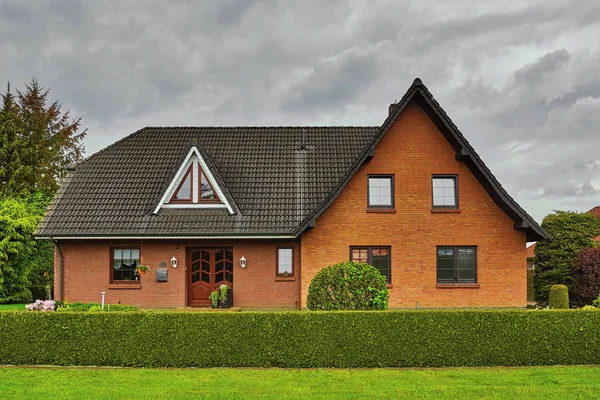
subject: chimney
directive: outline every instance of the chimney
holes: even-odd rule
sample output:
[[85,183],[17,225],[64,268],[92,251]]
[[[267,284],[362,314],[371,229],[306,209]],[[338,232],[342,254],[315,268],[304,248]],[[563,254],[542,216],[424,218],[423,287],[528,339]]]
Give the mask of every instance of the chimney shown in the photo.
[[390,104],[389,108],[389,112],[388,116],[391,116],[396,109],[397,109],[398,105],[397,103],[394,103]]
[[300,148],[303,149],[307,148],[306,147],[306,129],[304,128],[302,128],[301,133],[301,144]]

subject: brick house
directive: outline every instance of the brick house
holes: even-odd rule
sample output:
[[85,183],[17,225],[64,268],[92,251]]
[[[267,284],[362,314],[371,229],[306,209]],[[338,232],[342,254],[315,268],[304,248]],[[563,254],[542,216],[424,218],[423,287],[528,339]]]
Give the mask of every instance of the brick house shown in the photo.
[[[144,128],[111,145],[74,166],[46,214],[35,236],[55,242],[55,297],[72,301],[98,301],[103,291],[107,301],[149,307],[209,306],[208,294],[223,282],[232,286],[234,306],[250,308],[304,308],[311,278],[323,267],[344,260],[368,261],[387,277],[392,307],[525,307],[527,303],[526,243],[549,236],[505,191],[421,81],[417,78],[399,102],[389,107],[389,115],[380,127],[201,127]],[[133,270],[140,263],[150,266],[150,272],[139,277]]]

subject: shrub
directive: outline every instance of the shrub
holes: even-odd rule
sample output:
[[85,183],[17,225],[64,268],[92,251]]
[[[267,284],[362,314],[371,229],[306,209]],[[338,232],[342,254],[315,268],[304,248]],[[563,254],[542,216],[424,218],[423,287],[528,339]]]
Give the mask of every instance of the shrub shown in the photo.
[[24,307],[28,311],[42,311],[47,312],[54,311],[56,308],[55,302],[52,300],[36,300],[34,303],[28,304]]
[[560,211],[557,211],[553,214],[547,215],[542,222],[542,227],[552,235],[553,240],[544,240],[536,242],[535,255],[535,262],[534,287],[536,300],[544,305],[548,300],[550,287],[554,284],[565,284],[573,293],[573,273],[576,263],[577,255],[582,248],[593,247],[597,244],[592,239],[600,234],[600,219],[591,214]]
[[600,248],[584,248],[579,252],[574,273],[575,284],[574,285],[574,292],[581,305],[590,304],[600,295]]
[[598,298],[592,302],[592,305],[597,308],[600,308],[600,293],[598,297]]
[[[317,368],[431,367],[458,366],[600,364],[600,334],[600,312],[586,312],[578,310],[520,311],[500,310],[424,310],[376,312],[364,311],[342,312],[253,312],[231,313],[197,312],[192,313],[164,312],[107,313],[103,312],[36,313],[8,311],[0,312],[0,365],[80,365],[158,367],[258,367]],[[133,342],[126,338],[143,338]]]
[[307,301],[307,307],[311,310],[384,310],[388,308],[389,292],[386,286],[386,278],[374,267],[366,263],[359,263],[346,261],[324,268],[316,274],[309,287]]
[[558,284],[560,285],[552,285],[550,289],[549,298],[549,307],[552,309],[569,309],[569,300],[568,289],[566,285]]

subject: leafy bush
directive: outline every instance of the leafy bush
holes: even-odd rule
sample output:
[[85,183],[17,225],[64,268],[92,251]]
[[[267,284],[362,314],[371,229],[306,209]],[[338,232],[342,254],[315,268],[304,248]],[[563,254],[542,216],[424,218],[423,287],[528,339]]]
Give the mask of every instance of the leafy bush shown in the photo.
[[346,261],[325,268],[318,272],[312,281],[308,289],[307,306],[310,310],[384,310],[388,308],[389,292],[386,286],[386,278],[374,267],[366,263],[360,263]]
[[600,295],[600,248],[585,248],[580,251],[577,258],[576,266],[574,272],[575,283],[574,288],[574,292],[581,305],[590,304]]
[[[259,367],[320,368],[428,367],[459,366],[600,364],[600,334],[600,312],[585,312],[578,310],[518,311],[496,310],[429,310],[425,311],[351,312],[258,312],[224,313],[205,312],[183,313],[179,312],[89,313],[78,312],[58,313],[0,312],[0,365],[96,365],[154,367]],[[123,338],[141,337],[134,343]]]
[[592,302],[592,305],[597,308],[600,308],[600,293],[598,297],[598,298]]
[[595,247],[596,243],[592,239],[600,234],[600,219],[591,214],[560,211],[556,211],[554,214],[546,215],[541,226],[553,236],[553,240],[537,241],[535,251],[535,262],[534,287],[536,300],[544,305],[548,300],[550,287],[554,284],[565,284],[572,293],[574,281],[573,273],[576,263],[577,255],[581,249],[588,247]]
[[558,284],[560,285],[552,285],[550,289],[549,298],[549,307],[552,309],[569,309],[569,298],[568,289],[566,285]]
[[105,304],[104,309],[102,309],[101,303],[83,303],[79,302],[71,303],[64,301],[56,301],[56,311],[61,312],[82,312],[105,311],[136,311],[137,307],[128,305],[116,304]]

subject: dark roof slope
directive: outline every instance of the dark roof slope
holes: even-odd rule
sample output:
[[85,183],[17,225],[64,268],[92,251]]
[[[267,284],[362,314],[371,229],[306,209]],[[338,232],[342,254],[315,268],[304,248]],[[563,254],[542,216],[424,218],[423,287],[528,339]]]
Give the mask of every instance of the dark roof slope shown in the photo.
[[[506,192],[418,77],[400,101],[392,107],[389,115],[381,127],[297,127],[145,128],[111,145],[80,163],[61,188],[40,226],[36,236],[209,236],[300,235],[328,208],[361,165],[373,156],[377,144],[410,101],[418,101],[455,150],[457,159],[465,163],[497,204],[515,223],[515,228],[526,231],[528,241],[551,238]],[[200,144],[199,149],[215,171],[218,180],[236,205],[234,216],[221,210],[196,210],[162,209],[156,216],[152,212],[193,141]]]
[[[289,235],[307,215],[320,205],[339,184],[350,167],[360,155],[364,147],[378,131],[377,127],[173,127],[169,128],[144,128],[91,156],[75,167],[60,190],[40,226],[36,236],[68,237],[83,236],[148,236]],[[230,215],[224,210],[161,209],[157,216],[152,212],[194,141],[201,145],[200,150],[224,190],[236,201],[236,215]],[[303,130],[306,146],[302,147]]]

